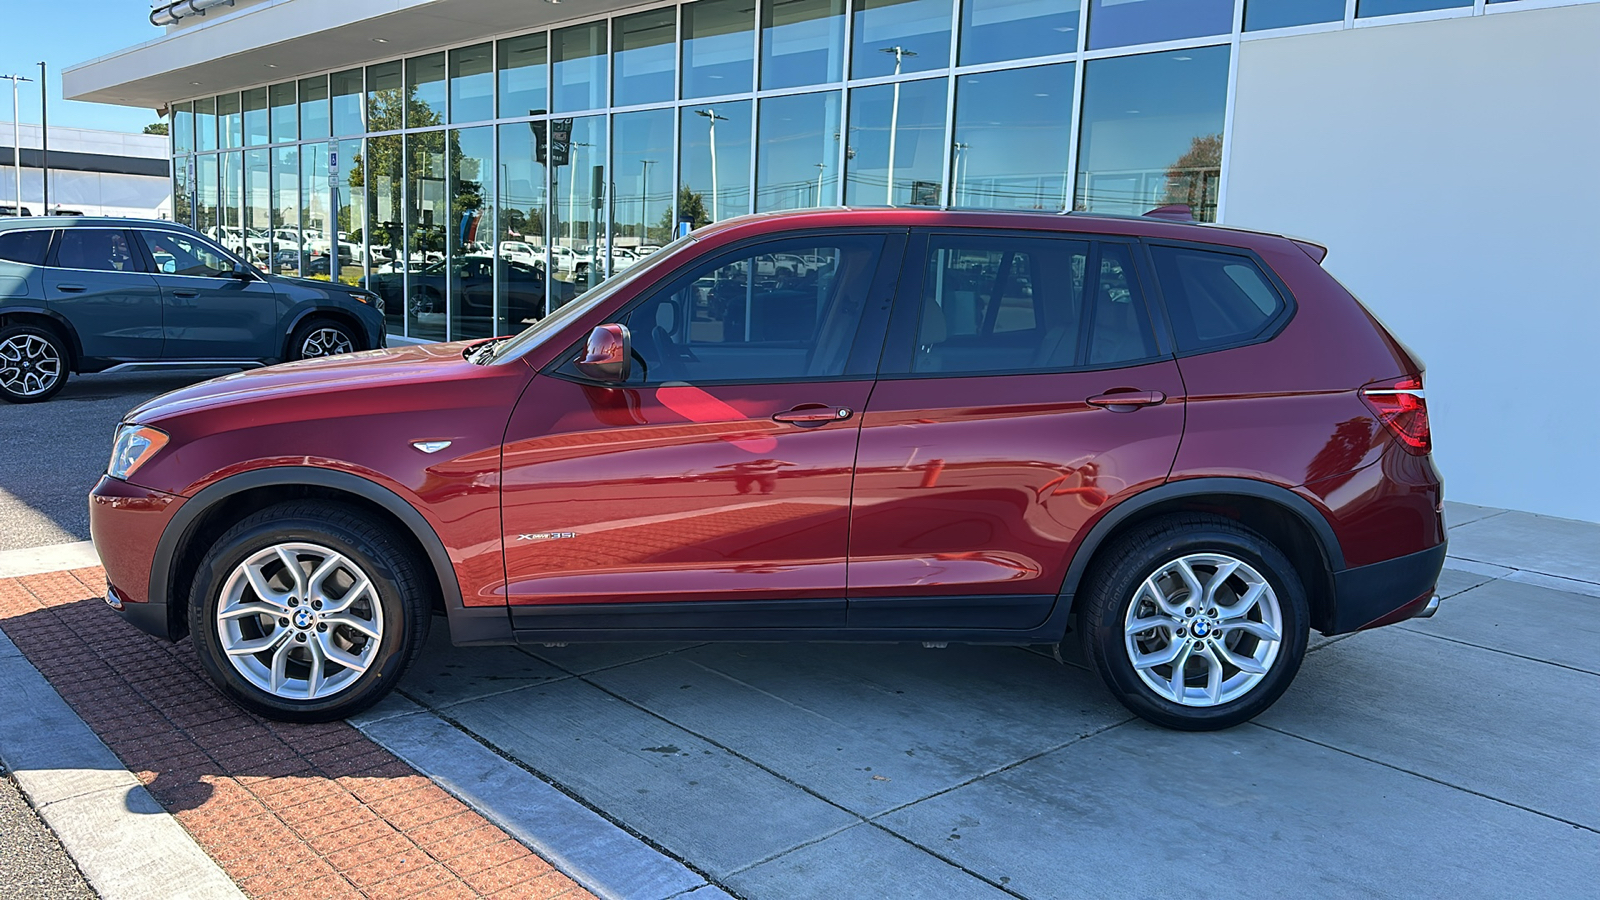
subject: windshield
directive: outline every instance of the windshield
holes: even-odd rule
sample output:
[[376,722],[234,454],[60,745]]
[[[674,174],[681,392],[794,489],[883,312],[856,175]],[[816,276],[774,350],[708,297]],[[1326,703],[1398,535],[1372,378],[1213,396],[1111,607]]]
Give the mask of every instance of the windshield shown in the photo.
[[562,330],[566,324],[584,315],[620,290],[665,265],[669,266],[679,250],[696,240],[691,236],[684,236],[675,240],[643,261],[614,276],[609,280],[588,290],[557,310],[513,337],[493,347],[493,353],[485,362],[495,364],[515,359],[532,349],[542,345],[548,337]]

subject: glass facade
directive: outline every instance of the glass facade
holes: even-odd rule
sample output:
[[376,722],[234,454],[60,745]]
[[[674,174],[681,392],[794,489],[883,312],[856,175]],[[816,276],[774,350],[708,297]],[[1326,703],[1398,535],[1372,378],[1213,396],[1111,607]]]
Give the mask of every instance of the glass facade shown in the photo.
[[668,242],[680,230],[756,211],[840,205],[913,205],[1141,214],[1157,204],[1188,203],[1202,221],[1216,218],[1223,168],[1232,42],[1272,28],[1345,25],[1357,18],[1473,6],[1470,0],[684,0],[524,33],[513,30],[419,55],[183,100],[171,106],[175,219],[197,226],[265,269],[368,286],[384,295],[391,332],[429,340],[513,333]]

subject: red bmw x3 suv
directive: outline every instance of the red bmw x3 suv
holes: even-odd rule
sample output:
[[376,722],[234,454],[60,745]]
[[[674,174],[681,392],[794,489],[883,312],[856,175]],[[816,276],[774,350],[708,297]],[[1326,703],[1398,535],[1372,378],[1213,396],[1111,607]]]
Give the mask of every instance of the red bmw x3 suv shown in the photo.
[[188,632],[208,674],[235,702],[272,718],[307,721],[344,717],[373,703],[394,686],[441,612],[457,645],[702,639],[1082,644],[1091,665],[1132,712],[1171,728],[1231,727],[1268,708],[1296,675],[1312,628],[1333,635],[1432,614],[1446,544],[1419,362],[1320,266],[1324,248],[1279,236],[1151,219],[890,209],[817,211],[736,218],[681,239],[514,337],[359,353],[232,375],[171,393],[131,410],[117,432],[110,469],[91,494],[92,531],[108,577],[107,602],[144,630],[175,640]]

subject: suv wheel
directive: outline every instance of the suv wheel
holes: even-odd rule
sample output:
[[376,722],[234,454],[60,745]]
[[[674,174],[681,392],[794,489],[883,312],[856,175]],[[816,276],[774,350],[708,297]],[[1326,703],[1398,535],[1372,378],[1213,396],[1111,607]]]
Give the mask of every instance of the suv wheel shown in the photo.
[[327,319],[318,319],[307,323],[298,328],[291,340],[291,359],[296,360],[325,357],[353,352],[357,349],[356,338],[346,325]]
[[370,706],[389,692],[425,642],[432,610],[415,560],[392,534],[359,511],[345,506],[296,502],[274,506],[247,517],[219,538],[202,562],[190,597],[190,628],[202,666],[221,691],[242,706],[267,717],[286,721],[317,722],[347,717]]
[[1185,730],[1217,730],[1243,723],[1268,708],[1283,693],[1297,672],[1307,645],[1309,614],[1305,591],[1294,568],[1278,548],[1258,534],[1227,519],[1203,514],[1158,519],[1129,533],[1093,571],[1081,613],[1081,636],[1087,658],[1119,701],[1137,715],[1159,725]]
[[19,325],[0,329],[0,397],[13,403],[41,402],[50,399],[65,385],[68,377],[68,354],[59,337],[49,330],[31,325]]

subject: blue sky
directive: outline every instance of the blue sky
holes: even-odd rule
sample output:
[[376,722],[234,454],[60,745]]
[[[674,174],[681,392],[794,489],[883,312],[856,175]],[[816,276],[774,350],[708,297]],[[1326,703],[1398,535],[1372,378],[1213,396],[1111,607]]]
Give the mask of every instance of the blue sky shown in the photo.
[[[144,0],[75,0],[71,3],[0,0],[0,16],[5,24],[0,33],[0,74],[19,74],[36,80],[21,85],[21,122],[38,123],[40,110],[37,62],[44,60],[49,66],[50,123],[55,125],[137,132],[158,118],[154,110],[62,101],[61,69],[158,37],[164,32],[148,22],[150,4]],[[10,82],[0,82],[0,120],[11,120]]]

